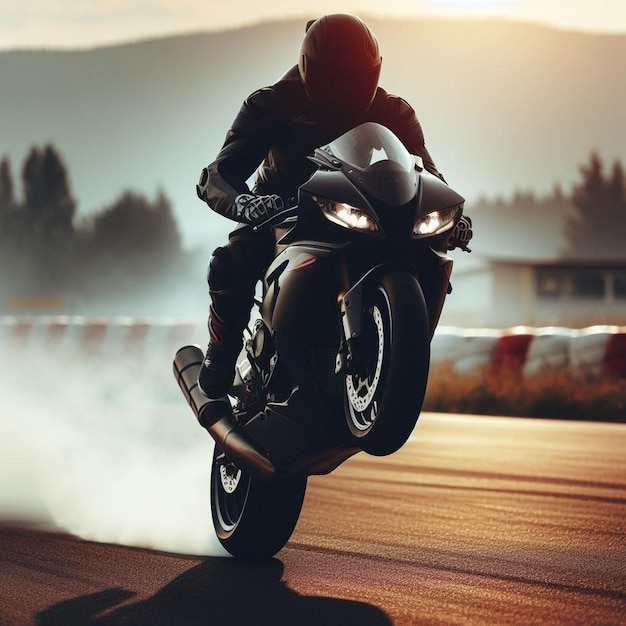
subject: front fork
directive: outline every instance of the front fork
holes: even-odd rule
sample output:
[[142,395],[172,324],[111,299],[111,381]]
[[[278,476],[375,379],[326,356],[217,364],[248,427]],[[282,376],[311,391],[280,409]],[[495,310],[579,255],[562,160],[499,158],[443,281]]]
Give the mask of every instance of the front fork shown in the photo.
[[[362,332],[363,306],[362,307],[363,293],[373,285],[378,283],[379,277],[389,265],[385,263],[372,268],[350,288],[342,291],[338,298],[341,326],[341,344],[336,358],[335,369],[335,374],[356,374],[360,369],[361,363],[359,345]],[[345,258],[342,260],[343,266],[344,282],[345,286],[348,281],[348,275]]]
[[[363,292],[371,285],[377,283],[379,277],[389,266],[388,262],[371,268],[357,283],[350,287],[347,260],[345,255],[342,260],[343,289],[339,295],[338,302],[341,324],[341,344],[336,359],[335,374],[355,374],[359,369],[360,362],[358,345],[362,330],[362,306]],[[428,258],[422,258],[417,270],[414,274],[422,289],[427,308],[431,339],[441,315],[446,296],[451,290],[450,278],[454,261],[445,255],[430,248]]]
[[447,295],[452,292],[452,286],[450,280],[453,267],[453,260],[444,253],[437,251],[433,249],[429,249],[429,254],[423,265],[419,263],[416,277],[422,289],[427,308],[429,320],[431,339],[434,334],[440,318],[445,301]]

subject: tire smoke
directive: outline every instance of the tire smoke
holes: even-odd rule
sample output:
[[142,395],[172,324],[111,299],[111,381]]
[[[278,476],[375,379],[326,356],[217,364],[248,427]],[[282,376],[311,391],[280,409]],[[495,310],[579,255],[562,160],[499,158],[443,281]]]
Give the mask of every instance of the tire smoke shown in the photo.
[[210,514],[209,476],[213,446],[211,438],[196,423],[171,374],[171,359],[159,356],[146,362],[115,359],[105,362],[65,358],[55,359],[45,354],[3,354],[0,363],[0,518],[32,522],[50,528],[61,529],[85,539],[181,553],[219,556],[226,555],[214,534]]

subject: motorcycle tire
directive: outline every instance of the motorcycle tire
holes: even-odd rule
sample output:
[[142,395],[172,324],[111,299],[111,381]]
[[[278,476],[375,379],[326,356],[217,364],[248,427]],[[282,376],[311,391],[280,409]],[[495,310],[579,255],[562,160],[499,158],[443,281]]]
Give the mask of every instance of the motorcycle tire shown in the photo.
[[214,527],[221,545],[232,555],[239,558],[251,560],[261,560],[270,558],[284,547],[294,530],[301,511],[307,484],[307,476],[299,476],[286,483],[270,484],[256,478],[246,471],[239,468],[226,457],[218,445],[215,445],[211,475],[211,508]]
[[391,270],[378,279],[377,284],[365,291],[362,303],[362,331],[358,341],[356,372],[345,376],[345,413],[349,428],[359,447],[370,455],[382,456],[393,453],[405,443],[414,429],[423,405],[429,369],[430,355],[430,334],[427,309],[421,289],[415,277],[405,271]]

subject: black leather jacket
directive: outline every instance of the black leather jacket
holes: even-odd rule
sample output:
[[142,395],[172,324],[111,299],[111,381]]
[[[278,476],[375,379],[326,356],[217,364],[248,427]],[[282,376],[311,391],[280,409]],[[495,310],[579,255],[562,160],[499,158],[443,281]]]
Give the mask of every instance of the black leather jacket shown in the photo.
[[409,104],[398,96],[391,95],[379,87],[371,106],[360,116],[342,120],[323,113],[308,99],[296,66],[274,85],[258,90],[246,99],[226,136],[226,140],[215,161],[208,166],[209,175],[206,200],[213,210],[230,219],[239,221],[234,201],[237,195],[250,192],[246,182],[259,167],[253,191],[258,194],[278,194],[285,202],[297,196],[298,189],[311,175],[316,168],[307,158],[316,148],[326,144],[361,123],[371,121],[383,124],[394,132],[412,154],[422,157],[425,168],[430,172],[441,177],[425,146],[423,133],[414,111]]

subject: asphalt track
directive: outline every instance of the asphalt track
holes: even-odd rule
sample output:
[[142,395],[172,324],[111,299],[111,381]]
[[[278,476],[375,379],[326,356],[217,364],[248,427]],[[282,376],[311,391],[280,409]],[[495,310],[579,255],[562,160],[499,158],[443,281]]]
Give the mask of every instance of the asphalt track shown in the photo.
[[84,624],[123,625],[297,625],[529,624],[626,624],[626,425],[424,414],[412,439],[399,452],[389,458],[355,457],[330,476],[311,478],[302,516],[290,544],[268,563],[250,564],[226,558],[203,558],[83,541],[70,535],[7,522],[0,525],[0,624],[79,625]]

